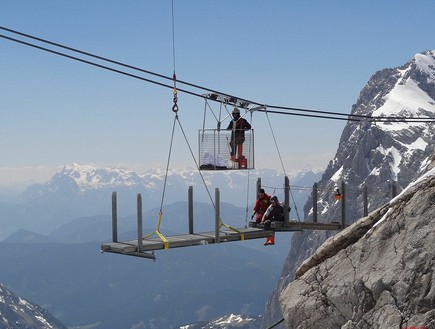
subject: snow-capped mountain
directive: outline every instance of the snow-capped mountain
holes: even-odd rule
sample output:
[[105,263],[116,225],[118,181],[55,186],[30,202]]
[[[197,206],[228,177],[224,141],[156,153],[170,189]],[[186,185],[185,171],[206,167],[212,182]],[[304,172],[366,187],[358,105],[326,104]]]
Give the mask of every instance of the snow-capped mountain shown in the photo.
[[[62,171],[54,175],[52,179],[43,184],[36,184],[29,187],[26,192],[21,195],[21,200],[31,201],[46,196],[61,193],[78,196],[95,191],[110,190],[114,191],[123,190],[134,190],[140,193],[145,193],[147,197],[161,197],[166,173],[164,169],[152,169],[142,174],[138,174],[130,170],[119,168],[100,168],[89,165],[72,164],[64,167]],[[169,170],[167,177],[167,192],[172,196],[176,196],[173,201],[186,200],[188,185],[199,189],[204,188],[204,182],[209,189],[217,187],[229,194],[229,198],[236,204],[244,201],[240,195],[240,191],[246,192],[249,183],[255,190],[255,180],[261,176],[264,183],[277,189],[281,189],[284,182],[284,175],[272,170],[261,170],[251,171],[249,177],[247,171],[210,171],[199,173],[195,170]],[[296,179],[303,177],[306,173],[296,173],[289,177]],[[199,201],[208,200],[203,194],[198,194]]]
[[[29,186],[25,192],[21,194],[15,202],[0,204],[0,210],[5,217],[14,218],[14,220],[0,223],[0,240],[18,229],[25,229],[38,233],[45,234],[76,218],[101,215],[111,215],[111,198],[112,192],[116,191],[118,196],[118,212],[121,217],[136,214],[137,193],[142,195],[144,212],[158,208],[163,198],[163,206],[182,201],[186,202],[188,197],[188,187],[193,185],[193,196],[194,202],[202,202],[210,204],[214,201],[214,189],[219,187],[221,202],[232,204],[238,207],[252,207],[256,197],[256,182],[259,177],[268,193],[283,197],[284,174],[280,174],[273,170],[200,172],[196,170],[170,170],[166,178],[167,185],[163,196],[163,191],[166,173],[164,169],[154,169],[141,174],[121,168],[100,168],[95,166],[74,164],[65,167],[44,184],[36,184]],[[289,177],[291,184],[312,186],[313,182],[319,179],[321,174],[317,174],[310,172],[294,173]],[[302,205],[306,202],[310,188],[292,191],[292,208],[302,210]],[[295,218],[297,211],[293,211]]]
[[[435,128],[433,123],[423,122],[404,123],[399,120],[387,120],[387,122],[373,122],[369,117],[360,121],[348,121],[343,131],[335,157],[329,164],[318,185],[318,220],[322,222],[341,221],[342,203],[336,199],[334,191],[343,181],[346,185],[346,223],[350,224],[363,216],[363,187],[367,187],[369,212],[388,202],[394,193],[398,193],[424,172],[434,156]],[[351,115],[418,118],[435,118],[435,51],[427,51],[417,55],[401,67],[383,69],[373,75],[361,92],[357,102],[353,105]],[[281,317],[281,313],[277,298],[278,293],[294,278],[295,269],[308,257],[332,234],[324,231],[313,231],[296,235],[292,241],[292,246],[282,273],[282,277],[274,294],[268,302],[268,310],[265,315],[264,323],[269,323]],[[312,200],[310,197],[304,208],[306,218],[312,217]]]
[[204,322],[204,321],[179,327],[178,329],[256,329],[260,327],[258,325],[259,319],[251,316],[248,316],[231,314],[230,315],[221,317],[217,319],[208,322]]
[[17,296],[3,285],[0,282],[0,328],[21,329],[67,329],[57,319],[52,316],[45,310],[39,306],[31,303]]

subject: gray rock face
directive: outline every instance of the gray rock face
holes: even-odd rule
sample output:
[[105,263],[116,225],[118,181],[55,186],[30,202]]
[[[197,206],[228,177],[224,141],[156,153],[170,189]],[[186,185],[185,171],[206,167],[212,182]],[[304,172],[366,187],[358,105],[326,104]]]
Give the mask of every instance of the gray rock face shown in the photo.
[[431,328],[435,327],[435,224],[435,175],[429,177],[412,187],[388,204],[380,208],[328,240],[296,270],[297,279],[286,287],[281,293],[279,297],[287,328],[400,328],[404,327]]
[[67,329],[61,323],[44,309],[36,304],[33,304],[17,296],[8,289],[2,284],[0,282],[0,328],[9,329]]
[[[367,186],[368,196],[368,212],[373,211],[391,200],[395,192],[399,193],[413,181],[422,175],[431,161],[434,154],[435,138],[435,126],[431,123],[414,123],[406,124],[393,121],[382,123],[367,121],[348,121],[343,131],[335,157],[330,162],[318,185],[318,222],[341,221],[341,203],[335,199],[334,190],[344,182],[346,186],[346,224],[350,225],[364,216],[363,199],[363,188]],[[384,69],[375,73],[361,92],[356,104],[352,108],[352,115],[424,118],[435,118],[435,51],[429,51],[421,54],[416,54],[414,58],[401,67]],[[313,254],[322,243],[335,233],[327,231],[308,231],[300,233],[294,233],[290,250],[277,287],[267,303],[262,325],[263,329],[282,318],[278,296],[285,287],[293,281],[297,267]],[[311,221],[313,216],[312,198],[310,196],[304,208],[305,221]]]
[[[334,190],[343,180],[347,186],[346,221],[349,225],[363,216],[363,201],[362,188],[366,185],[368,190],[369,212],[390,201],[393,195],[393,187],[399,192],[415,179],[421,175],[427,163],[434,153],[435,131],[432,123],[420,123],[416,124],[359,122],[349,121],[344,129],[335,158],[329,164],[319,184],[318,209],[320,216],[319,221],[328,222],[341,220],[341,205],[334,198]],[[417,65],[422,56],[435,64],[433,52],[420,54],[401,68],[380,70],[370,79],[353,108],[352,114],[382,116],[435,117],[435,100],[431,99],[427,93],[414,86],[432,84],[435,80],[435,66],[428,68]],[[314,232],[307,235],[297,235],[292,244],[293,250],[288,267],[291,272],[318,247],[331,234],[322,232]],[[312,218],[312,200],[309,199],[304,209],[306,221]],[[416,107],[418,103],[426,108]],[[422,80],[411,80],[416,77]],[[425,97],[429,100],[420,100]],[[408,103],[411,98],[414,102]]]

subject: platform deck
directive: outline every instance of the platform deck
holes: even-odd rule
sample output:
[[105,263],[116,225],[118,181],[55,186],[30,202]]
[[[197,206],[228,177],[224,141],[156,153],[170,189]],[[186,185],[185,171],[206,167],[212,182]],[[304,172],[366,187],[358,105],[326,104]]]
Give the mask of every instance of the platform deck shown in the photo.
[[[258,224],[259,227],[237,228],[236,231],[224,228],[220,230],[219,241],[216,241],[215,231],[200,233],[175,235],[173,236],[164,236],[168,243],[168,249],[201,245],[213,244],[227,242],[266,238],[273,235],[273,231],[264,230],[262,226]],[[142,239],[142,249],[140,250],[138,239],[120,242],[109,242],[101,245],[101,251],[126,255],[136,256],[155,259],[154,251],[165,249],[165,245],[161,238],[156,234],[152,236]],[[340,230],[342,226],[338,223],[321,223],[299,222],[289,222],[285,226],[283,222],[274,222],[274,228],[275,232],[282,232],[310,230]]]
[[275,222],[275,231],[279,232],[286,231],[311,230],[341,230],[341,224],[337,222],[328,223],[324,223],[302,222],[292,222],[292,221],[286,224],[285,226],[283,222]]
[[[199,245],[213,244],[217,243],[214,230],[213,232],[209,232],[190,234],[185,234],[165,237],[169,244],[169,249],[174,248],[185,247]],[[256,239],[270,237],[274,233],[271,231],[266,231],[260,228],[237,228],[238,232],[227,229],[220,231],[219,239],[218,243]],[[127,255],[141,256],[140,254],[138,241],[137,239],[123,242],[109,242],[101,245],[101,252],[109,252]],[[156,235],[142,240],[143,244],[142,252],[152,252],[156,250],[160,250],[165,249],[164,242]]]

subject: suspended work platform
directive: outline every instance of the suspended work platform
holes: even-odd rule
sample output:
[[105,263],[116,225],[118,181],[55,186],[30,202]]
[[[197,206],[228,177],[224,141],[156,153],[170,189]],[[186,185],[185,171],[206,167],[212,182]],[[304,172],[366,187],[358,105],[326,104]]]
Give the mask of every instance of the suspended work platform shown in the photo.
[[235,229],[238,231],[227,229],[223,230],[221,229],[217,237],[215,231],[192,234],[185,234],[165,237],[168,248],[165,247],[165,242],[159,237],[157,237],[142,239],[142,248],[140,248],[138,240],[134,240],[122,242],[114,242],[103,244],[100,249],[104,252],[109,252],[127,255],[137,256],[149,258],[155,258],[153,253],[149,254],[147,252],[172,248],[186,247],[200,245],[204,245],[227,242],[239,241],[271,237],[272,235],[272,231],[266,231],[260,228],[243,228],[241,229]]
[[[221,243],[257,239],[262,239],[272,237],[275,232],[291,232],[307,230],[340,230],[344,227],[343,220],[341,224],[337,222],[327,223],[290,221],[286,212],[284,218],[284,222],[272,222],[272,230],[264,230],[263,226],[253,223],[249,223],[249,227],[241,228],[233,228],[223,223],[220,216],[220,198],[219,189],[215,188],[215,230],[210,232],[194,233],[193,226],[193,187],[190,185],[188,193],[188,222],[189,230],[187,234],[182,234],[170,236],[164,236],[160,231],[159,224],[156,231],[148,235],[144,236],[142,226],[142,197],[138,193],[137,206],[137,239],[133,239],[128,241],[118,241],[117,225],[117,210],[116,191],[112,195],[112,241],[101,245],[101,251],[125,255],[156,259],[154,251],[159,250]],[[288,193],[285,193],[285,207],[288,208]],[[285,182],[285,192],[289,184],[287,176]],[[259,189],[261,182],[257,181],[257,190]]]

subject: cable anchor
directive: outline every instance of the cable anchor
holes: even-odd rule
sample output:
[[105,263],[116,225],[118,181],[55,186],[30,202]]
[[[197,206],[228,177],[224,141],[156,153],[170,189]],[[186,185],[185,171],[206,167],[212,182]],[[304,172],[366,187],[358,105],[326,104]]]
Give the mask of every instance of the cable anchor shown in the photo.
[[178,100],[177,90],[176,85],[176,76],[174,72],[173,77],[174,82],[173,95],[173,102],[172,111],[176,113],[179,109],[177,104]]

